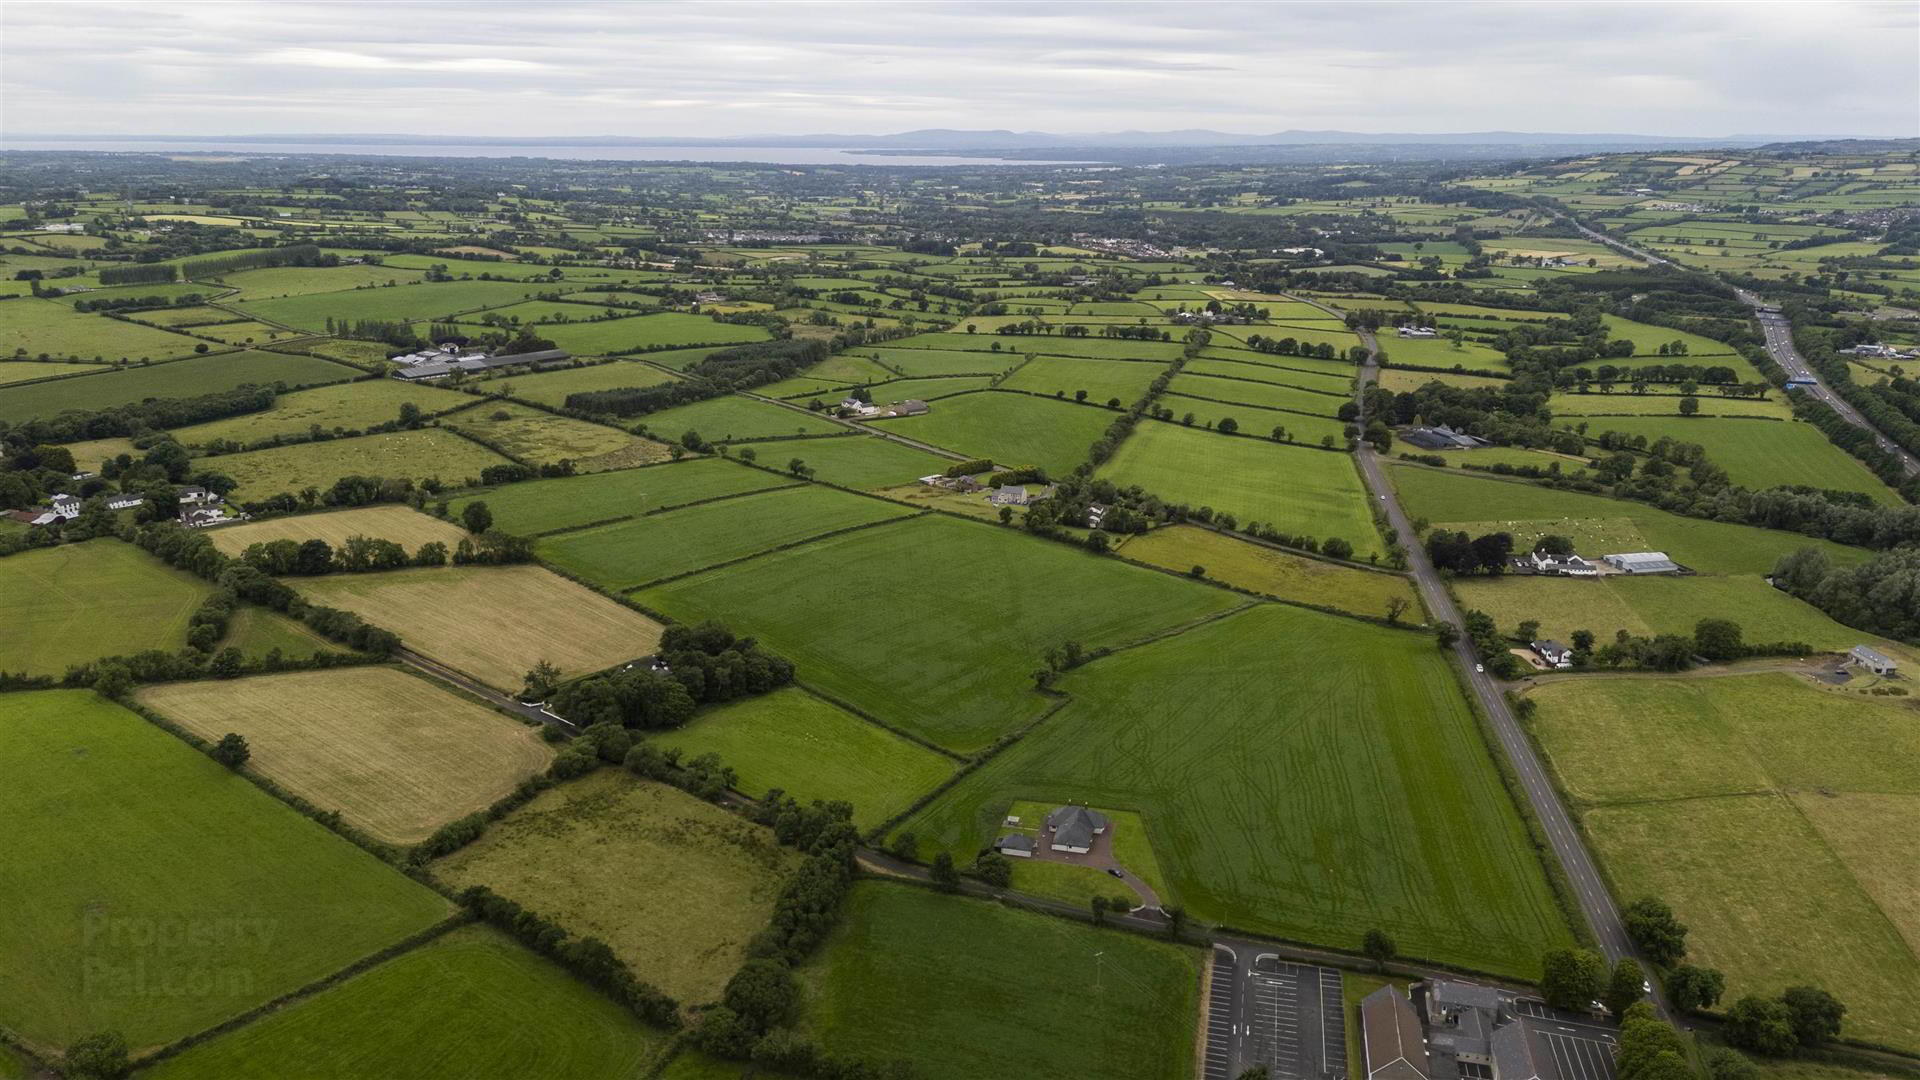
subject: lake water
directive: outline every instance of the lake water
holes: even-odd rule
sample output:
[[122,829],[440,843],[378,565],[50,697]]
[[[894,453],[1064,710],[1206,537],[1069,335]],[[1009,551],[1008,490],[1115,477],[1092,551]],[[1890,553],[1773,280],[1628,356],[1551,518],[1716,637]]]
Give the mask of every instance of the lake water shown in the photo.
[[180,140],[51,140],[0,136],[0,150],[129,152],[161,154],[208,153],[232,156],[319,154],[456,158],[514,158],[648,162],[754,163],[803,165],[968,166],[994,165],[1029,166],[1100,164],[1086,161],[1019,160],[980,156],[950,156],[857,153],[846,149],[794,147],[694,146],[522,146],[442,144],[334,143],[275,143]]

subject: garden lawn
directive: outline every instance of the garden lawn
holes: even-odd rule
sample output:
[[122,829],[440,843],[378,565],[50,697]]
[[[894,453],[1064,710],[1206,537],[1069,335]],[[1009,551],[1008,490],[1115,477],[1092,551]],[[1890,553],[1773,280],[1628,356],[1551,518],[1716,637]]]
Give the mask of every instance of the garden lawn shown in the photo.
[[185,646],[188,618],[212,588],[200,579],[170,567],[135,546],[114,539],[104,538],[25,552],[0,560],[0,623],[0,671],[59,676],[69,667],[109,656],[129,655],[151,649],[177,650]]
[[1407,602],[1405,621],[1416,624],[1421,618],[1421,607],[1409,580],[1398,574],[1362,570],[1291,553],[1236,538],[1202,527],[1183,523],[1125,539],[1119,550],[1122,557],[1185,574],[1197,565],[1204,568],[1207,579],[1300,603],[1340,609],[1372,617],[1385,617],[1388,601],[1396,597]]
[[1046,1080],[1066,1076],[1106,1080],[1175,1080],[1192,1076],[1201,955],[1198,950],[979,901],[881,882],[856,883],[841,921],[820,955],[799,973],[806,989],[803,1023],[830,1052],[886,1060],[906,1056],[927,1080]]
[[911,514],[913,510],[888,501],[850,494],[816,484],[697,505],[543,539],[538,545],[541,558],[564,571],[614,592],[807,541],[818,536]]
[[1769,574],[1781,556],[1804,547],[1820,548],[1839,565],[1851,565],[1869,558],[1866,551],[1799,534],[1680,516],[1637,502],[1545,488],[1534,484],[1484,478],[1453,471],[1400,466],[1389,471],[1408,516],[1452,529],[1464,529],[1477,535],[1491,531],[1510,531],[1519,550],[1527,550],[1541,535],[1556,534],[1572,538],[1578,551],[1589,557],[1621,552],[1664,550],[1678,562],[1705,574]]
[[925,415],[879,422],[876,426],[908,438],[937,445],[973,457],[988,458],[1005,467],[1040,466],[1053,476],[1063,476],[1087,458],[1089,450],[1120,414],[1111,410],[1051,400],[1026,394],[982,392],[941,399]]
[[285,446],[206,458],[203,465],[233,478],[238,483],[232,497],[243,501],[265,499],[279,493],[297,493],[310,486],[326,490],[342,477],[354,475],[419,480],[439,478],[452,487],[475,481],[487,466],[511,464],[509,459],[455,433],[436,427]]
[[527,672],[541,659],[554,664],[566,676],[590,673],[651,654],[658,646],[662,627],[647,617],[539,566],[421,568],[289,579],[310,601],[355,612],[368,622],[399,634],[405,646],[498,689],[517,692]]
[[248,781],[146,721],[84,690],[0,695],[0,765],[8,776],[33,776],[33,784],[0,786],[0,819],[8,822],[8,858],[0,864],[0,892],[12,901],[8,918],[0,922],[0,964],[10,975],[0,986],[0,1014],[11,1029],[46,1054],[94,1031],[119,1030],[136,1051],[172,1041],[301,987],[435,923],[453,912],[449,902],[275,800]]
[[744,958],[747,941],[766,924],[779,890],[799,856],[778,846],[769,830],[670,786],[636,779],[624,770],[609,768],[549,790],[491,825],[477,841],[433,863],[433,873],[457,889],[477,884],[553,919],[577,935],[599,937],[633,968],[635,975],[689,1005],[713,1000]]
[[251,350],[199,357],[151,366],[138,366],[10,387],[0,387],[0,421],[18,422],[37,417],[50,417],[66,411],[96,411],[156,398],[187,398],[229,390],[245,384],[301,386],[343,382],[363,373],[347,366],[312,357]]
[[557,966],[489,927],[464,927],[315,995],[198,1046],[143,1073],[143,1080],[212,1080],[237,1076],[324,1077],[333,1080],[387,1080],[394,1077],[463,1077],[564,1076],[625,1080],[640,1077],[663,1050],[667,1036],[642,1025],[631,1013]]
[[1817,488],[1866,493],[1885,506],[1905,505],[1898,495],[1856,459],[1828,440],[1818,429],[1807,423],[1728,418],[1693,418],[1607,417],[1591,421],[1587,433],[1592,438],[1607,430],[1645,437],[1650,444],[1665,436],[1705,447],[1709,460],[1726,470],[1731,482],[1757,490],[1782,485],[1805,485]]
[[1569,942],[1570,934],[1535,851],[1451,670],[1428,636],[1267,603],[1167,639],[1091,662],[1056,684],[1072,702],[900,826],[917,834],[923,854],[944,849],[965,860],[989,841],[1015,801],[1078,802],[1139,813],[1170,889],[1162,897],[1199,918],[1287,938],[1353,949],[1368,928],[1381,928],[1397,939],[1403,955],[1522,977],[1535,972],[1541,950]]
[[[975,750],[1038,713],[1045,703],[1032,692],[1031,674],[1045,651],[1071,639],[1089,647],[1116,645],[1238,604],[1238,597],[1000,528],[942,517],[924,517],[851,532],[640,592],[641,601],[684,622],[718,617],[796,662],[802,680],[957,753]],[[926,597],[939,598],[939,618],[927,618]]]
[[[735,457],[752,451],[761,465],[785,470],[791,460],[798,459],[815,471],[813,475],[821,481],[858,490],[874,490],[899,485],[951,467],[953,460],[876,436],[850,436],[761,442],[734,448]],[[911,428],[902,426],[898,432],[911,437]]]
[[1258,521],[1284,532],[1345,539],[1361,557],[1384,551],[1373,524],[1369,497],[1348,454],[1274,443],[1264,439],[1224,435],[1168,423],[1143,421],[1096,474],[1123,486],[1138,485],[1165,500],[1234,515],[1242,526]]
[[854,823],[863,829],[879,826],[946,779],[960,763],[856,716],[800,688],[788,688],[704,710],[683,727],[650,735],[649,742],[683,751],[688,759],[713,751],[739,774],[738,789],[755,798],[776,787],[799,800],[844,800],[854,807]]
[[[679,440],[685,432],[693,431],[708,443],[794,435],[840,434],[848,430],[845,426],[812,414],[738,395],[727,395],[638,417],[638,423],[661,438]],[[837,403],[842,395],[830,394],[831,403]]]
[[487,403],[457,413],[442,421],[449,427],[521,461],[542,466],[571,460],[579,473],[628,468],[666,461],[671,454],[666,444],[634,436],[623,429],[564,416],[518,404]]
[[248,766],[323,810],[339,810],[345,820],[389,844],[417,843],[448,822],[491,805],[547,765],[552,753],[533,728],[416,676],[389,667],[372,666],[153,686],[139,690],[138,700],[210,743],[233,731],[247,738],[252,753]]
[[716,458],[699,458],[676,463],[584,476],[526,481],[462,496],[451,503],[450,512],[457,520],[471,502],[484,502],[493,514],[495,526],[515,535],[530,536],[635,516],[659,509],[791,484],[798,481]]
[[388,379],[373,379],[335,384],[278,396],[269,410],[216,420],[175,430],[173,436],[186,446],[200,446],[221,439],[246,444],[276,436],[305,435],[316,426],[325,432],[354,431],[397,420],[402,405],[411,404],[429,415],[470,405],[473,399],[447,390]]

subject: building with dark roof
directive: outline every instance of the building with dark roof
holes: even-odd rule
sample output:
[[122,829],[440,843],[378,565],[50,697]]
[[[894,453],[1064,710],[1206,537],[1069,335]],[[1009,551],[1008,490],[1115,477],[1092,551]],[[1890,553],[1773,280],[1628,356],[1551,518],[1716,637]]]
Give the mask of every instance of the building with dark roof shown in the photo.
[[1048,815],[1046,822],[1050,838],[1049,845],[1052,850],[1080,854],[1089,852],[1097,836],[1104,833],[1110,822],[1106,815],[1082,806],[1066,806],[1055,810]]
[[1032,838],[1022,833],[1010,833],[999,838],[994,846],[1001,854],[1014,857],[1031,858],[1037,848]]
[[1397,987],[1386,985],[1369,994],[1360,1004],[1363,1032],[1364,1080],[1431,1080],[1430,1061],[1425,1038],[1419,1018],[1410,1000]]
[[519,366],[546,366],[565,362],[571,358],[569,353],[559,348],[497,357],[479,356],[454,357],[441,360],[429,360],[398,369],[392,373],[394,378],[409,381],[429,380]]

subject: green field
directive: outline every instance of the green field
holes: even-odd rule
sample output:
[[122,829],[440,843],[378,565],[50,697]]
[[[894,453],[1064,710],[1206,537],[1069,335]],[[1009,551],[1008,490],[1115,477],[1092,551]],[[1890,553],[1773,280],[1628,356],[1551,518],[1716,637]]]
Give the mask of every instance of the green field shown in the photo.
[[[972,751],[1039,712],[1045,703],[1033,693],[1030,674],[1047,649],[1075,639],[1088,647],[1113,645],[1234,606],[1237,597],[1002,529],[940,517],[928,517],[852,532],[639,593],[640,600],[679,619],[723,618],[739,632],[754,634],[797,665],[801,679],[955,751]],[[939,597],[939,618],[928,618],[924,597]]]
[[489,393],[504,393],[519,399],[556,408],[563,407],[568,396],[577,393],[601,390],[645,387],[671,381],[675,376],[645,363],[617,361],[485,380],[473,384]]
[[412,404],[428,415],[470,404],[472,399],[446,390],[387,379],[373,379],[336,384],[279,396],[269,410],[232,417],[174,430],[175,437],[186,446],[200,446],[216,440],[230,440],[245,444],[282,435],[305,435],[316,426],[323,431],[356,430],[397,419],[402,404]]
[[61,361],[53,362],[0,360],[0,385],[60,376],[103,371],[107,365]]
[[1174,417],[1184,426],[1196,426],[1201,429],[1217,428],[1224,419],[1231,418],[1242,432],[1270,438],[1275,428],[1285,428],[1286,441],[1310,447],[1325,447],[1325,439],[1333,439],[1332,446],[1345,446],[1347,424],[1330,416],[1318,416],[1253,406],[1242,403],[1225,403],[1168,392],[1157,399],[1157,404],[1172,411]]
[[[717,442],[805,434],[838,434],[849,430],[844,426],[812,414],[736,395],[729,395],[644,415],[637,422],[660,437],[678,440],[685,432],[695,431],[706,441]],[[840,400],[840,395],[830,395],[833,404]]]
[[1470,476],[1459,472],[1400,466],[1388,471],[1409,517],[1475,533],[1508,530],[1522,548],[1546,534],[1566,535],[1589,557],[1621,552],[1663,550],[1684,565],[1704,573],[1769,574],[1781,556],[1804,547],[1819,547],[1842,566],[1865,560],[1865,551],[1797,534],[1680,516],[1637,502],[1549,489],[1537,485]]
[[539,544],[540,557],[562,570],[613,591],[623,591],[651,582],[797,543],[843,529],[899,517],[912,512],[899,504],[811,485],[689,507],[544,539]]
[[423,321],[444,319],[455,314],[511,304],[542,292],[563,291],[571,286],[542,279],[537,281],[466,281],[404,284],[390,288],[349,289],[242,303],[235,307],[254,318],[317,332],[322,331],[328,318],[348,321],[366,319],[398,321]]
[[185,398],[228,390],[244,384],[301,386],[341,382],[362,374],[355,369],[316,358],[259,351],[240,351],[150,366],[132,366],[125,369],[0,389],[0,421],[17,422],[36,417],[48,417],[70,410],[99,410],[155,398]]
[[1038,465],[1054,476],[1063,476],[1087,458],[1089,448],[1121,414],[1113,411],[1022,394],[984,392],[946,398],[932,404],[926,415],[883,421],[876,425],[904,437],[940,446],[972,457],[989,458],[1005,466]]
[[1102,1080],[1173,1080],[1192,1076],[1201,961],[1199,951],[977,901],[879,882],[855,885],[841,922],[820,957],[800,972],[806,992],[804,1023],[828,1051],[887,1060],[906,1056],[928,1080],[1095,1078]]
[[1566,641],[1575,629],[1591,629],[1602,643],[1612,641],[1618,629],[1642,636],[1669,633],[1691,635],[1700,618],[1728,618],[1741,625],[1747,643],[1804,641],[1817,649],[1843,650],[1871,636],[1839,624],[1818,609],[1774,588],[1757,575],[1630,578],[1616,575],[1598,579],[1520,576],[1457,579],[1452,586],[1461,606],[1484,611],[1509,633],[1523,620],[1540,621],[1542,636]]
[[307,657],[318,651],[343,651],[340,646],[321,637],[303,625],[270,609],[253,606],[245,606],[235,611],[229,622],[228,631],[220,643],[221,648],[238,648],[247,659],[262,659],[278,648],[285,657]]
[[1341,406],[1352,399],[1342,386],[1327,386],[1322,393],[1274,382],[1183,373],[1174,377],[1169,386],[1170,393],[1221,401],[1252,405],[1263,408],[1300,412],[1333,418]]
[[1405,955],[1514,975],[1534,973],[1540,951],[1569,937],[1534,850],[1443,655],[1421,634],[1375,627],[1344,618],[1269,604],[1091,664],[1060,681],[1073,702],[901,826],[919,836],[924,854],[944,848],[966,859],[988,842],[1014,801],[1079,802],[1140,813],[1175,902],[1199,918],[1293,939],[1354,948],[1369,927],[1389,931]]
[[1579,679],[1538,687],[1529,695],[1540,704],[1532,724],[1622,897],[1659,894],[1690,928],[1688,960],[1726,971],[1729,999],[1805,983],[1826,987],[1848,1004],[1847,1033],[1912,1050],[1920,1046],[1911,1018],[1920,1014],[1920,898],[1908,843],[1920,823],[1920,781],[1908,765],[1920,751],[1912,706],[1819,686],[1800,674],[1770,673],[1725,678]]
[[241,1076],[354,1080],[387,1080],[394,1077],[448,1077],[569,1076],[624,1080],[641,1076],[665,1046],[664,1036],[640,1024],[632,1014],[561,969],[489,927],[462,928],[329,989],[186,1052],[142,1074],[143,1080],[206,1080]]
[[637,437],[620,428],[559,415],[520,404],[488,403],[451,415],[442,423],[489,446],[497,447],[518,461],[543,465],[571,461],[579,473],[636,467],[666,461],[671,453],[665,444]]
[[676,463],[588,476],[528,481],[460,497],[449,508],[457,518],[469,503],[486,502],[498,527],[516,535],[531,535],[632,516],[667,507],[780,486],[798,481],[715,458],[700,458]]
[[1904,502],[1860,462],[1834,444],[1810,424],[1795,422],[1782,423],[1747,419],[1609,417],[1590,421],[1587,433],[1592,438],[1607,430],[1645,437],[1650,445],[1663,436],[1704,446],[1710,461],[1725,469],[1731,482],[1757,490],[1786,484],[1867,493],[1884,505],[1899,506]]
[[33,784],[0,787],[0,820],[8,821],[8,868],[0,873],[13,908],[0,927],[0,963],[10,974],[0,986],[0,1014],[11,1028],[42,1049],[59,1048],[87,1033],[115,1028],[137,1049],[172,1041],[313,981],[451,914],[449,902],[277,802],[245,779],[134,715],[83,690],[0,695],[0,760],[9,776],[33,776]]
[[599,322],[543,325],[538,332],[561,348],[579,355],[596,355],[630,352],[635,350],[765,341],[769,336],[764,328],[752,325],[719,322],[705,316],[676,312],[667,312]]
[[855,809],[855,823],[863,829],[881,824],[949,776],[958,763],[855,716],[801,689],[789,688],[704,711],[686,726],[652,736],[649,741],[681,750],[690,758],[712,751],[740,774],[739,789],[755,798],[776,787],[803,802],[819,799],[848,801]]
[[1236,515],[1241,526],[1260,521],[1285,532],[1303,533],[1321,539],[1337,537],[1347,540],[1361,557],[1384,550],[1371,518],[1370,501],[1349,455],[1278,444],[1262,439],[1226,436],[1166,423],[1143,422],[1096,475],[1124,486],[1136,484],[1164,500]]
[[1166,364],[1158,362],[1119,361],[1048,356],[1037,356],[1001,382],[1001,387],[1049,396],[1074,397],[1078,391],[1086,391],[1086,401],[1104,405],[1110,398],[1118,398],[1123,406],[1131,405],[1143,395],[1152,381],[1165,370]]
[[424,429],[270,448],[205,459],[206,466],[231,477],[239,484],[233,495],[240,500],[263,499],[282,492],[297,493],[309,485],[325,490],[341,477],[353,475],[420,480],[437,477],[450,486],[460,486],[475,478],[488,466],[509,463],[503,456],[445,429]]
[[797,856],[775,844],[770,831],[669,786],[642,781],[611,767],[550,790],[493,824],[479,840],[433,864],[434,875],[460,889],[476,883],[556,920],[575,934],[600,937],[645,980],[687,1004],[711,1001],[744,957],[746,941],[767,922],[777,891]]
[[[860,490],[875,490],[906,483],[925,475],[937,473],[954,464],[954,460],[875,436],[851,436],[762,442],[734,448],[736,458],[751,449],[761,465],[784,470],[795,457],[814,470],[817,480]],[[900,433],[910,436],[910,428],[901,427]]]
[[59,676],[70,666],[109,656],[129,655],[150,649],[179,649],[185,645],[188,619],[211,588],[204,581],[168,566],[133,545],[105,537],[82,543],[29,551],[0,560],[0,594],[8,598],[0,607],[0,671]]
[[1192,525],[1173,525],[1127,539],[1119,550],[1123,557],[1185,574],[1197,565],[1204,568],[1209,579],[1283,599],[1343,610],[1383,618],[1389,598],[1398,597],[1410,603],[1403,620],[1412,624],[1421,620],[1421,609],[1410,581],[1401,575],[1361,570],[1282,551]]
[[58,358],[121,360],[166,359],[191,354],[200,342],[195,338],[98,314],[79,313],[69,306],[51,300],[23,297],[0,306],[0,356],[11,356],[23,349],[30,358],[46,354]]
[[996,354],[970,350],[946,350],[930,348],[890,348],[861,349],[858,355],[874,357],[884,365],[912,376],[971,374],[996,374],[1012,367],[1022,359],[1016,354]]
[[[1621,386],[1614,394],[1563,392],[1553,394],[1547,405],[1556,418],[1567,423],[1587,419],[1591,428],[1596,426],[1591,418],[1608,417],[1672,418],[1669,423],[1680,425],[1686,420],[1680,413],[1681,394],[1675,389],[1633,394]],[[1791,410],[1777,392],[1771,392],[1766,398],[1726,397],[1708,393],[1697,395],[1699,417],[1739,417],[1782,420],[1792,419]]]

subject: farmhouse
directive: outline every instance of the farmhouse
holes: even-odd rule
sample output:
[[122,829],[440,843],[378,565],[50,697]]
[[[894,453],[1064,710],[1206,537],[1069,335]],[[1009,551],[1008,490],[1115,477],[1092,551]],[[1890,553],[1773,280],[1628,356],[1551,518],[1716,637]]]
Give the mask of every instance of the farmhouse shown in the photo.
[[69,494],[54,494],[49,500],[52,513],[62,519],[72,519],[78,517],[81,509],[82,501],[79,497]]
[[1883,676],[1893,676],[1897,670],[1897,663],[1869,646],[1863,644],[1854,646],[1849,653],[1850,661],[1876,675]]
[[1046,819],[1047,830],[1051,837],[1049,844],[1051,850],[1084,855],[1091,850],[1095,838],[1107,830],[1109,822],[1105,815],[1082,806],[1066,806],[1051,812]]
[[127,494],[109,495],[105,504],[107,509],[116,511],[138,507],[144,504],[144,498],[140,496]]
[[1389,984],[1381,987],[1362,1000],[1360,1008],[1364,1036],[1363,1041],[1365,1080],[1430,1080],[1432,1074],[1429,1056],[1419,1018],[1410,999],[1397,988]]
[[192,506],[197,507],[210,505],[222,501],[220,496],[203,487],[197,486],[191,486],[180,489],[178,501],[181,506]]
[[994,845],[996,850],[1003,854],[1011,857],[1028,858],[1033,856],[1036,846],[1032,838],[1020,833],[1011,833],[999,838]]
[[545,367],[569,360],[571,355],[564,350],[553,349],[527,353],[493,357],[477,355],[419,362],[393,371],[393,377],[406,381],[432,380],[451,376],[519,366]]
[[1573,667],[1572,650],[1559,642],[1548,640],[1530,642],[1530,648],[1548,666],[1555,669],[1566,669]]
[[1605,555],[1603,561],[1620,573],[1638,575],[1678,573],[1682,568],[1663,552],[1640,552]]
[[1536,550],[1517,560],[1523,568],[1537,574],[1555,576],[1580,576],[1585,577],[1598,576],[1599,570],[1591,562],[1576,554],[1569,554],[1563,557],[1552,555]]

